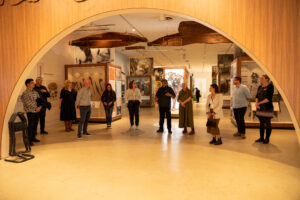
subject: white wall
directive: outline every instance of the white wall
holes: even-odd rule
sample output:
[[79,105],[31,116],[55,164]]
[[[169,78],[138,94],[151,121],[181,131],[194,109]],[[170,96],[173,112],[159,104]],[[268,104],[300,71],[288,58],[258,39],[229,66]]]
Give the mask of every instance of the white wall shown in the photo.
[[[212,83],[212,74],[211,67],[204,67],[206,68],[201,67],[195,68],[193,66],[192,70],[193,76],[195,83],[195,89],[197,86],[200,90],[202,97],[206,98],[209,93],[209,88]],[[205,79],[206,86],[204,86],[201,88],[199,83],[202,81],[199,79]]]

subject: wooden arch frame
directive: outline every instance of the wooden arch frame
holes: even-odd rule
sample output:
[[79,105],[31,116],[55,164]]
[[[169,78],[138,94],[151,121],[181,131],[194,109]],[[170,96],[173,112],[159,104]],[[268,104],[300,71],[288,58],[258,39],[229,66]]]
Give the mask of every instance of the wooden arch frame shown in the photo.
[[[253,42],[240,38],[235,38],[225,32],[235,32],[230,29],[236,28],[233,18],[230,23],[225,21],[221,27],[218,16],[212,14],[212,12],[218,13],[213,9],[221,6],[225,9],[236,7],[241,9],[241,12],[246,12],[247,5],[243,4],[237,5],[233,2],[225,8],[225,4],[215,0],[210,1],[202,0],[177,0],[170,5],[165,1],[158,0],[148,1],[143,1],[133,0],[123,4],[120,0],[119,4],[117,3],[88,1],[83,4],[72,6],[73,11],[81,6],[85,9],[89,8],[95,11],[82,18],[78,17],[64,23],[72,26],[65,25],[61,32],[55,29],[53,34],[47,35],[43,42],[38,43],[30,55],[25,56],[17,62],[10,61],[1,61],[0,69],[2,74],[6,74],[1,76],[1,91],[7,91],[9,94],[1,94],[1,99],[0,118],[1,116],[0,126],[1,156],[7,155],[8,134],[1,133],[8,133],[7,123],[10,115],[13,113],[13,109],[26,77],[43,55],[65,36],[82,26],[90,22],[113,15],[140,12],[161,12],[166,14],[177,15],[196,21],[218,32],[227,37],[234,42],[246,52],[269,75],[283,97],[290,113],[300,142],[300,137],[299,126],[300,114],[295,115],[300,106],[299,85],[299,80],[292,80],[295,88],[295,100],[290,94],[288,99],[285,92],[288,92],[287,86],[291,80],[282,80],[279,70],[280,65],[267,60],[276,57],[265,53],[259,49],[261,44],[263,47],[264,37],[257,32],[253,32],[256,39],[260,39],[259,42]],[[22,25],[21,22],[14,22],[12,16],[17,16],[17,11],[12,12],[12,8],[24,11],[33,10],[42,15],[38,8],[46,10],[47,6],[51,5],[50,0],[46,0],[37,4],[35,8],[29,8],[33,5],[25,5],[18,7],[9,8],[4,6],[0,8],[6,10],[1,10],[0,14],[0,18],[4,19],[6,13],[9,20],[4,20],[0,22],[0,33],[6,33],[7,24]],[[284,2],[275,2],[271,4],[258,5],[257,1],[255,8],[259,9],[259,16],[260,18],[265,8],[267,10],[270,5],[278,9],[284,7],[292,8],[296,6],[296,11],[300,7],[296,0],[291,0]],[[2,55],[11,55],[16,49],[8,50],[8,54],[4,54],[4,49],[10,48],[5,40],[10,39],[10,43],[16,37],[20,38],[23,30],[27,30],[27,26],[22,26],[19,35],[18,33],[12,34],[11,38],[2,37],[0,41],[3,45],[0,49]],[[296,63],[297,53],[295,48],[293,52],[287,52],[289,48],[285,48],[282,53],[292,53],[295,58],[294,61],[287,58],[281,59],[282,64],[293,65],[292,67],[288,68],[297,74],[300,70],[295,67]],[[300,19],[297,23],[297,15],[293,16],[291,25],[295,26],[294,34],[299,33]],[[284,41],[291,35],[282,33],[278,37]],[[288,41],[299,42],[296,35]],[[280,85],[272,74],[276,72],[276,77],[282,81]],[[13,67],[5,73],[4,66]],[[205,17],[200,14],[196,14],[201,11],[210,17]],[[289,23],[288,19],[284,18],[284,23]],[[265,67],[267,64],[274,64],[274,66]],[[275,41],[272,47],[277,47],[275,43],[281,41]],[[234,28],[225,28],[229,24]],[[13,44],[11,48],[16,48],[17,44]],[[205,5],[211,9],[202,8]],[[246,37],[245,33],[240,37]],[[21,63],[21,66],[13,66]],[[268,19],[263,22],[267,24]],[[246,27],[246,23],[241,26]],[[276,56],[280,56],[280,51]],[[30,42],[34,43],[32,38]],[[229,15],[227,11],[225,15]],[[278,20],[281,20],[279,15]],[[281,86],[284,86],[284,91]]]

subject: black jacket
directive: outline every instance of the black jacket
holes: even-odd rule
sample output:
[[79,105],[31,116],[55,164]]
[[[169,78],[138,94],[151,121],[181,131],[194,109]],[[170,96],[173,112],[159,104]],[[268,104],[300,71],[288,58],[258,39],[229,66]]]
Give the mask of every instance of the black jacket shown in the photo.
[[107,103],[112,102],[112,105],[110,106],[114,106],[114,102],[116,101],[116,94],[112,89],[111,92],[107,91],[108,90],[105,90],[102,95],[101,100],[104,104],[105,101]]
[[171,87],[167,86],[165,87],[160,87],[157,92],[156,95],[156,96],[158,99],[158,101],[159,107],[166,108],[171,108],[171,97],[165,95],[166,93],[170,93],[171,94],[175,97],[176,96],[174,91]]
[[273,106],[272,100],[274,92],[274,87],[272,83],[271,83],[266,87],[259,86],[256,97],[257,98],[259,102],[265,99],[267,99],[270,101],[266,103],[260,105],[260,110],[263,111],[270,111],[274,109]]
[[[35,86],[34,89],[36,91],[39,93],[40,98],[37,99],[37,106],[42,106],[42,110],[46,110],[46,107],[49,111],[51,108],[51,102],[50,104],[47,100],[48,97],[50,97],[50,94],[45,86],[41,85],[42,86]],[[46,92],[41,92],[42,89],[46,90]]]

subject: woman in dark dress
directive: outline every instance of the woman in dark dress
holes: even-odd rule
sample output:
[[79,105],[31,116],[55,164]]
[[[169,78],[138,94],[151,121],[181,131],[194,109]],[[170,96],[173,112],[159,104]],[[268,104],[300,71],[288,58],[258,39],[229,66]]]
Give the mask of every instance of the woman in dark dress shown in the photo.
[[60,96],[60,120],[65,122],[65,129],[67,132],[72,131],[74,131],[74,129],[72,129],[72,121],[76,119],[75,100],[76,102],[76,92],[73,88],[72,90],[72,82],[71,82],[68,80],[66,80],[64,84],[64,87],[61,91]]
[[[263,142],[263,144],[268,144],[271,133],[272,132],[271,119],[273,115],[274,110],[272,100],[274,91],[274,87],[272,83],[270,83],[270,78],[266,75],[262,75],[261,80],[260,78],[261,86],[259,86],[258,91],[256,97],[256,110],[257,108],[256,115],[260,122],[260,138],[255,141],[256,142]],[[264,133],[266,129],[266,136],[264,139]]]
[[102,95],[101,100],[103,103],[105,110],[106,116],[107,128],[111,128],[112,118],[112,114],[114,106],[114,102],[116,101],[116,94],[112,89],[112,87],[110,83],[109,82],[106,86],[105,90]]
[[187,132],[187,127],[191,127],[191,132],[188,134],[191,135],[195,134],[194,126],[193,111],[193,102],[192,104],[193,95],[192,91],[189,89],[187,87],[185,83],[182,83],[182,89],[179,93],[178,98],[178,102],[180,103],[179,108],[179,128],[184,128],[183,133],[184,134],[188,133]]

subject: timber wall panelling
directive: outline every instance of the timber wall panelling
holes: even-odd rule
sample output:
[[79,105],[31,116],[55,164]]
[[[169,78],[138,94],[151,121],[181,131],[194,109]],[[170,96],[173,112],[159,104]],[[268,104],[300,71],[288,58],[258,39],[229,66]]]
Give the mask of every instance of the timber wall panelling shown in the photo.
[[299,0],[183,0],[113,0],[109,1],[99,0],[88,0],[81,3],[71,0],[41,0],[36,3],[25,2],[17,6],[11,6],[11,4],[18,1],[5,1],[4,5],[0,7],[0,81],[0,138],[2,138],[2,155],[6,155],[8,147],[8,119],[12,113],[14,105],[24,83],[26,76],[39,60],[55,43],[74,30],[85,24],[103,17],[130,12],[163,11],[170,14],[179,13],[182,17],[189,16],[188,20],[195,20],[217,31],[235,42],[257,62],[271,77],[286,101],[294,121],[295,126],[299,139],[300,103],[300,84],[298,58],[300,58],[300,53],[297,49],[300,45],[299,37],[300,29]]

